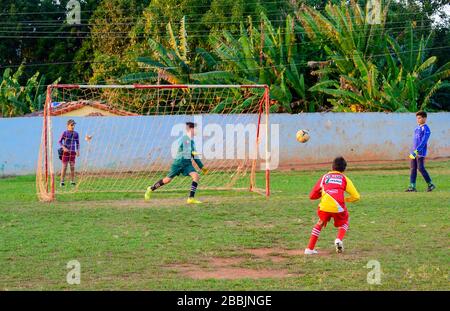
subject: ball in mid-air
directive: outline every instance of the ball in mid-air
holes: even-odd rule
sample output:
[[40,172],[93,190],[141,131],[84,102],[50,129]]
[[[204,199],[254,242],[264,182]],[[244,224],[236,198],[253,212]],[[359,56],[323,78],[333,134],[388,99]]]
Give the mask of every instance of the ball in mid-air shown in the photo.
[[308,141],[310,137],[309,132],[306,130],[302,129],[297,131],[296,136],[297,141],[301,143],[304,143]]

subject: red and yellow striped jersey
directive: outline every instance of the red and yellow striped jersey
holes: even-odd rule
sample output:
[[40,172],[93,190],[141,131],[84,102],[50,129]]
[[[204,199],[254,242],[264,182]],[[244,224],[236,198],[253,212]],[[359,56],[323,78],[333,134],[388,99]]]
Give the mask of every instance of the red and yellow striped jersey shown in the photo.
[[[351,180],[342,173],[337,171],[330,171],[319,179],[313,188],[310,193],[310,199],[315,200],[321,198],[319,205],[321,211],[336,213],[342,212],[347,210],[345,202],[355,202],[360,199],[360,195],[353,184]],[[345,191],[351,196],[345,197]]]

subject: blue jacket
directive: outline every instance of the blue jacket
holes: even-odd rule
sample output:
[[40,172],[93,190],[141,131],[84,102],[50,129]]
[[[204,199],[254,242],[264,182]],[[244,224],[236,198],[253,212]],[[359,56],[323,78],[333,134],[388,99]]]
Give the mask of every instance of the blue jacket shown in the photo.
[[427,124],[425,124],[421,126],[417,126],[414,132],[414,143],[412,151],[417,150],[418,152],[418,156],[425,157],[427,154],[427,143],[429,138],[431,134],[431,131]]

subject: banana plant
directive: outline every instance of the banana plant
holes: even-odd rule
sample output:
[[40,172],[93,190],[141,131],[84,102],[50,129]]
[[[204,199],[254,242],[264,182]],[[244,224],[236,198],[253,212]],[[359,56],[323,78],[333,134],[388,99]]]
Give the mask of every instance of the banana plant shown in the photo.
[[[151,38],[148,39],[147,44],[149,50],[146,56],[137,57],[137,62],[147,70],[126,75],[121,79],[123,83],[150,82],[161,84],[197,84],[201,82],[193,74],[196,70],[193,68],[201,69],[206,66],[209,70],[213,68],[218,64],[212,55],[202,49],[198,49],[195,57],[189,53],[188,36],[186,29],[185,16],[180,21],[180,27],[177,34],[174,30],[170,22],[166,25],[167,37],[163,44]],[[190,90],[184,89],[184,98],[177,105],[175,109],[182,111],[186,111],[190,108],[188,104],[198,91],[194,89]],[[157,113],[159,109],[165,110],[164,107],[172,103],[169,102],[163,103],[164,99],[159,98],[153,102],[159,102],[155,107],[149,107],[147,111],[141,111],[141,113]],[[128,109],[134,109],[140,106],[141,99],[138,96],[133,103],[128,103]],[[146,98],[147,102],[153,98]],[[157,96],[149,94],[148,96]]]
[[311,8],[304,6],[299,14],[299,18],[310,40],[322,40],[326,43],[324,47],[331,65],[324,69],[329,74],[308,90],[329,95],[329,100],[335,110],[342,111],[416,111],[420,109],[426,109],[433,94],[440,88],[449,87],[449,83],[443,80],[450,76],[450,62],[435,71],[434,66],[437,60],[435,56],[427,57],[426,49],[429,38],[422,38],[418,43],[414,36],[414,31],[412,23],[404,32],[405,41],[401,43],[399,38],[395,38],[385,31],[386,14],[388,5],[380,9],[382,13],[378,24],[372,24],[359,5],[354,1],[350,1],[350,6],[343,2],[340,6],[329,4],[325,8],[326,16]]
[[272,103],[271,110],[281,112],[292,112],[296,105],[308,109],[314,110],[315,106],[308,106],[306,101],[307,95],[304,76],[299,67],[305,60],[299,50],[299,46],[295,30],[295,22],[289,14],[286,18],[285,26],[275,29],[264,13],[261,13],[259,23],[255,26],[250,16],[247,22],[248,28],[241,22],[240,34],[237,38],[227,31],[223,32],[222,36],[210,38],[210,44],[213,48],[215,54],[221,63],[222,70],[208,72],[192,75],[201,82],[210,81],[221,83],[266,84],[270,86],[270,95]]
[[21,65],[14,74],[10,68],[5,69],[1,78],[0,85],[0,103],[3,117],[11,117],[20,116],[24,114],[42,109],[45,99],[46,94],[45,91],[45,78],[43,75],[39,77],[40,73],[36,72],[32,77],[27,80],[25,85],[20,85],[20,79],[24,73],[24,66]]
[[[254,25],[252,20],[249,16],[247,29],[241,22],[240,35],[236,37],[226,30],[219,37],[210,37],[210,45],[213,49],[212,53],[200,48],[195,50],[195,56],[190,58],[184,21],[182,19],[178,38],[169,23],[167,27],[168,43],[164,45],[152,39],[147,40],[151,50],[148,56],[136,59],[149,71],[135,73],[123,77],[123,82],[138,81],[154,81],[158,79],[163,82],[173,84],[269,84],[272,103],[271,111],[285,111],[292,112],[292,106],[305,106],[306,110],[315,110],[314,102],[306,103],[306,95],[305,79],[300,69],[299,64],[307,60],[299,51],[297,39],[295,33],[296,24],[292,17],[288,16],[284,27],[274,28],[266,16],[261,14],[258,27]],[[234,112],[245,112],[249,103],[262,95],[260,91],[256,91],[252,94],[243,95],[236,89],[234,99],[239,105],[235,107]],[[225,107],[227,103],[218,103],[215,108],[215,112],[220,112],[220,107]]]
[[167,47],[151,38],[147,42],[150,49],[148,56],[137,57],[138,63],[147,70],[144,72],[133,73],[122,77],[122,81],[126,83],[132,82],[151,81],[165,82],[172,84],[186,84],[196,82],[191,79],[190,74],[194,71],[191,65],[194,61],[189,58],[189,52],[185,20],[185,16],[181,20],[178,35],[174,31],[170,22],[166,26],[167,34]]

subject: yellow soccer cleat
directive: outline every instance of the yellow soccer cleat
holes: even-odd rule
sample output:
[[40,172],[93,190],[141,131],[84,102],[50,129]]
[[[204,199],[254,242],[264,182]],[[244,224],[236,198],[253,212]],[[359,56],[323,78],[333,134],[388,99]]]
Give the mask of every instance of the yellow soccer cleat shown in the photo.
[[151,197],[152,192],[151,187],[148,187],[145,193],[144,197],[145,201],[149,201]]
[[187,204],[201,204],[202,202],[200,201],[190,197],[190,198],[187,199]]

